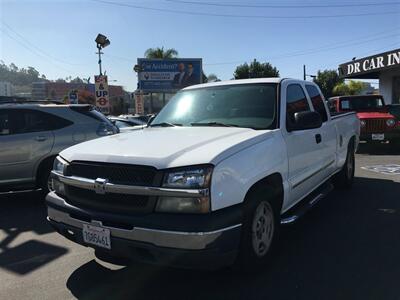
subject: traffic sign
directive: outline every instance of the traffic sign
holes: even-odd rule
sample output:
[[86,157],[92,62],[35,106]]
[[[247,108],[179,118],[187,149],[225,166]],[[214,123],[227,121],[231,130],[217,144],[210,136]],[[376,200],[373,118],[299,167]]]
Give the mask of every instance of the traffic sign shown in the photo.
[[108,89],[108,83],[107,76],[103,75],[97,75],[99,76],[95,76],[95,89],[96,105],[103,113],[108,114],[110,113],[109,92]]

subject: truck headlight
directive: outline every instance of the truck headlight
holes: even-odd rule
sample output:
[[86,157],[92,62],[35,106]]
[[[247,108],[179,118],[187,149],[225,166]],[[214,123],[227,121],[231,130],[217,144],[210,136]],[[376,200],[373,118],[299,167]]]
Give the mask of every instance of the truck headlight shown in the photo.
[[59,156],[57,156],[54,161],[53,166],[53,171],[62,175],[66,174],[65,173],[66,168],[68,165],[68,163],[63,159]]
[[[68,163],[63,159],[59,156],[57,156],[53,164],[53,171],[58,174],[63,175],[65,174]],[[60,182],[55,175],[52,178],[52,186],[54,190],[57,194],[64,195],[65,195],[65,187],[64,183]]]
[[163,187],[174,188],[192,189],[201,188],[208,188],[210,184],[211,180],[211,174],[213,169],[212,166],[201,166],[198,167],[181,168],[169,171],[165,173],[163,183]]
[[[208,166],[198,166],[181,168],[169,170],[165,173],[162,186],[167,188],[190,189],[207,189],[210,187],[211,179],[211,175],[213,170],[212,166],[206,165]],[[156,211],[160,212],[179,213],[208,213],[210,210],[210,200],[209,193],[207,193],[203,196],[195,197],[167,197],[163,196],[158,199],[156,207]]]
[[386,125],[390,127],[391,127],[395,126],[396,122],[394,119],[390,119],[386,120]]

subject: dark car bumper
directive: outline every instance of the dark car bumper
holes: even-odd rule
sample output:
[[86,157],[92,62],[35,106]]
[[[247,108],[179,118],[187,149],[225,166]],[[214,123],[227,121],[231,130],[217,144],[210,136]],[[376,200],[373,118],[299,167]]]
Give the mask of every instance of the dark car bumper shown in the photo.
[[[65,202],[63,198],[52,192],[46,197],[48,208],[48,221],[59,233],[76,243],[94,248],[97,256],[101,259],[113,263],[128,264],[132,261],[137,261],[161,265],[169,265],[186,268],[196,268],[215,269],[232,264],[236,257],[240,239],[241,229],[241,208],[237,206],[225,209],[205,215],[155,214],[132,216],[124,216],[106,213],[101,213],[75,207]],[[106,228],[110,230],[111,250],[98,247],[84,242],[82,230],[84,224],[89,224]]]

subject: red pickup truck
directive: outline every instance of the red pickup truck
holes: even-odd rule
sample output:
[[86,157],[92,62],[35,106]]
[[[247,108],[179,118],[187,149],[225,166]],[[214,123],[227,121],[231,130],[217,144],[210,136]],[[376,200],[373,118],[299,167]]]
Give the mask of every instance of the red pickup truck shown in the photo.
[[350,111],[356,111],[357,115],[360,120],[360,140],[370,142],[380,142],[385,141],[396,142],[396,143],[400,141],[400,121],[396,117],[389,113],[388,108],[385,104],[382,95],[358,95],[356,96],[343,96],[333,97],[328,100],[328,103],[331,113],[336,113]]

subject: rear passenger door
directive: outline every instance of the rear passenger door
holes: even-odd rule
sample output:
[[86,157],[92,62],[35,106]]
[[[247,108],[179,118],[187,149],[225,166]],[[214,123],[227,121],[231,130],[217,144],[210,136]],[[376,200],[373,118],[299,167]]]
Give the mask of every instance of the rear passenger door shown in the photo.
[[34,169],[38,161],[49,153],[53,147],[54,139],[54,135],[52,131],[51,117],[47,114],[39,111],[28,109],[5,109],[0,112],[2,120],[8,119],[6,123],[3,120],[3,124],[7,124],[4,128],[0,128],[0,132],[4,133],[0,137],[1,150],[0,155],[0,185],[6,185],[20,184],[33,181],[35,175]]
[[335,167],[337,138],[336,135],[336,130],[329,118],[326,105],[322,95],[319,90],[315,85],[309,84],[305,85],[309,99],[311,102],[313,110],[319,113],[323,122],[322,126],[319,129],[319,133],[321,137],[321,142],[318,144],[319,148],[318,150],[323,162],[321,166],[322,170],[320,172],[319,176],[322,182],[326,177],[333,173]]

